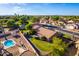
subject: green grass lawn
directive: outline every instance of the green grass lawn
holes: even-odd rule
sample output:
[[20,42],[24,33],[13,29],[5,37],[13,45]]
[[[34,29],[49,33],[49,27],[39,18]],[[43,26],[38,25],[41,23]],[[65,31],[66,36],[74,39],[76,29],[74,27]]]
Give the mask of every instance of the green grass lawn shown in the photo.
[[71,35],[67,34],[63,34],[65,35],[63,37],[67,38],[71,38]]
[[32,40],[31,38],[31,42],[35,45],[36,45],[36,47],[43,51],[52,51],[52,46],[53,48],[52,44],[44,41],[38,40],[33,38]]

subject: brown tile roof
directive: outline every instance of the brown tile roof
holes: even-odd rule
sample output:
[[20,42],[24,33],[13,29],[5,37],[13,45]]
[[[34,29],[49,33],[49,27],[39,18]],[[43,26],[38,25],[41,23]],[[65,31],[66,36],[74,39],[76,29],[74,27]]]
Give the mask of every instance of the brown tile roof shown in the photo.
[[56,34],[56,32],[52,30],[47,29],[43,27],[39,27],[39,25],[36,25],[32,27],[34,28],[32,29],[36,29],[38,34],[42,34],[40,35],[44,36],[49,39],[50,38],[54,35]]
[[14,47],[7,48],[6,50],[14,55],[14,56],[19,55],[18,47],[16,46],[12,46]]

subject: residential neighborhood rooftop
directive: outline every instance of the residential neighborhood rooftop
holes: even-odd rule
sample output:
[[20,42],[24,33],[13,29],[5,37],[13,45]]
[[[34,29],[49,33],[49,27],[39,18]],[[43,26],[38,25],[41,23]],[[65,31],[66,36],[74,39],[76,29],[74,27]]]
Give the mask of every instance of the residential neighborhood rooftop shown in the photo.
[[[10,39],[14,40],[16,43],[15,43],[15,46],[10,47],[5,49],[5,50],[8,51],[9,53],[12,53],[12,55],[17,56],[21,55],[22,53],[23,55],[28,56],[28,55],[33,56],[33,55],[38,55],[35,52],[33,48],[30,43],[28,42],[28,40],[25,38],[21,32],[15,33],[20,36],[18,38],[14,37],[12,34],[11,35],[7,36],[8,41]],[[0,38],[0,40],[1,42],[5,41],[4,37]],[[8,31],[7,33],[12,33],[12,32],[15,32],[17,29],[16,30]],[[31,51],[30,53],[29,51]],[[24,52],[26,52],[24,53]],[[6,32],[5,32],[6,33]]]
[[57,33],[55,31],[47,29],[43,27],[40,27],[39,25],[35,25],[34,24],[33,29],[36,29],[38,34],[39,34],[46,37],[48,39],[55,35]]

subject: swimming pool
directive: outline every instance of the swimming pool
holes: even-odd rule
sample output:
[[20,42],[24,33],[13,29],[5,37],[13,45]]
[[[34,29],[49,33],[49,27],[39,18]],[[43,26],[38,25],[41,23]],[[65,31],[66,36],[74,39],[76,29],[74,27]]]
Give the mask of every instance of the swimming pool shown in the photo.
[[8,48],[14,46],[15,44],[16,43],[12,40],[6,40],[5,42],[4,40],[3,46],[4,44],[4,48]]

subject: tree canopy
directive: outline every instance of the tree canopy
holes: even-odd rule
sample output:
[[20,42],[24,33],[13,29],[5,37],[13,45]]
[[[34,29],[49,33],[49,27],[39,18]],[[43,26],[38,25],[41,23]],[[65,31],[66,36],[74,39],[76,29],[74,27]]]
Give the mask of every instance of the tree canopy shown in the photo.
[[62,39],[55,37],[54,36],[52,40],[53,42],[53,50],[51,54],[56,56],[57,55],[64,55],[65,52],[68,46],[68,44],[66,44],[66,43],[62,41]]
[[60,16],[51,16],[52,19],[56,21],[59,20]]
[[8,28],[9,27],[13,27],[14,26],[15,28],[15,21],[13,20],[8,20],[7,23]]

